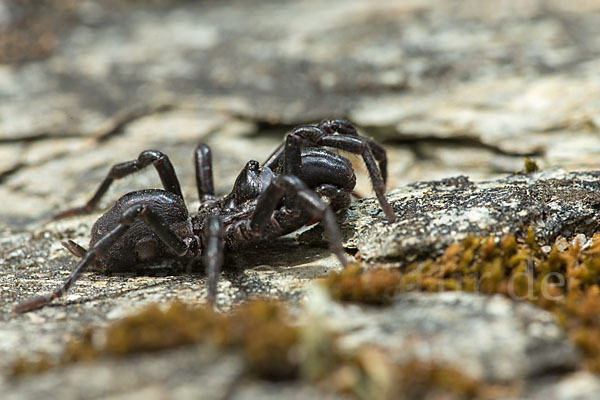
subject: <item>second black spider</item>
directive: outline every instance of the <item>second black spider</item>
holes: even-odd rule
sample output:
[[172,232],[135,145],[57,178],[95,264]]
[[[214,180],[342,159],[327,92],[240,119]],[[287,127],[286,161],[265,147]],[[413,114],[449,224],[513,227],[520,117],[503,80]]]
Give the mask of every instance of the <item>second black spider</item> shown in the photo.
[[165,190],[153,189],[131,192],[122,197],[94,223],[88,250],[70,240],[62,244],[73,254],[81,259],[66,281],[49,294],[30,299],[13,307],[15,312],[25,312],[42,307],[65,293],[81,273],[94,263],[101,264],[108,270],[130,269],[140,263],[168,258],[193,258],[201,256],[208,275],[208,300],[214,302],[225,250],[231,251],[290,233],[314,221],[322,221],[328,240],[330,249],[345,267],[347,262],[333,212],[349,206],[356,179],[351,161],[325,147],[344,150],[362,156],[381,207],[389,221],[395,221],[395,214],[384,196],[387,171],[387,160],[385,150],[372,140],[360,136],[349,122],[342,120],[326,120],[317,125],[300,126],[293,129],[282,143],[262,165],[255,161],[249,161],[236,179],[230,194],[221,198],[215,197],[213,181],[211,151],[207,145],[201,143],[195,150],[196,183],[201,204],[197,214],[190,216],[184,201],[178,179],[171,163],[165,154],[154,150],[143,151],[136,160],[114,165],[94,195],[84,206],[67,210],[56,216],[60,218],[92,212],[114,180],[122,178],[152,164],[159,175]]

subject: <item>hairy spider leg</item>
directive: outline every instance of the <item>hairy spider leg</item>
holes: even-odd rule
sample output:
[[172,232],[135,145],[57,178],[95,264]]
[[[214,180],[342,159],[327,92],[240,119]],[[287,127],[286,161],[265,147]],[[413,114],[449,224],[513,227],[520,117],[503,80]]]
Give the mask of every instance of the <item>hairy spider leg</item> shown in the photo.
[[202,203],[210,200],[214,200],[215,196],[212,166],[212,156],[210,147],[202,142],[196,148],[194,154],[196,183],[198,192],[199,199]]
[[151,164],[156,168],[164,188],[168,191],[173,193],[183,198],[179,182],[174,169],[167,155],[157,150],[147,150],[140,153],[138,159],[117,164],[112,167],[106,177],[90,200],[84,206],[68,209],[54,216],[53,219],[59,219],[67,217],[89,213],[94,210],[98,203],[107,191],[114,180],[117,180],[134,173],[146,167]]
[[49,294],[33,298],[24,302],[18,304],[13,308],[12,312],[22,313],[43,307],[55,299],[61,297],[66,293],[82,272],[95,262],[96,259],[102,257],[119,238],[121,238],[136,220],[140,219],[149,226],[152,231],[168,246],[180,256],[186,256],[190,251],[196,252],[198,244],[196,238],[191,238],[181,239],[162,219],[150,206],[138,204],[130,207],[124,211],[118,224],[101,238],[92,245],[66,280],[52,292]]
[[247,232],[250,236],[257,236],[269,225],[278,224],[273,219],[273,214],[284,195],[289,196],[291,192],[296,199],[295,204],[310,213],[311,217],[322,222],[328,239],[330,252],[334,253],[345,268],[348,264],[341,241],[341,236],[336,223],[335,216],[331,208],[313,191],[308,188],[305,183],[296,176],[284,175],[279,175],[273,179],[267,188],[259,195],[254,213],[252,214],[249,225],[244,225],[251,231]]
[[324,133],[320,128],[313,126],[302,126],[295,129],[287,136],[284,157],[285,169],[286,173],[298,176],[302,176],[301,165],[301,147],[305,143],[315,146],[323,146],[335,148],[347,151],[356,154],[361,155],[366,166],[371,180],[373,189],[385,214],[390,222],[394,222],[396,217],[391,206],[385,197],[385,185],[382,174],[378,168],[375,159],[368,142],[365,138],[358,136],[349,136]]
[[204,246],[202,260],[205,267],[208,278],[208,303],[215,304],[216,299],[217,285],[223,263],[225,238],[223,223],[221,219],[218,215],[209,215],[206,220],[203,230]]

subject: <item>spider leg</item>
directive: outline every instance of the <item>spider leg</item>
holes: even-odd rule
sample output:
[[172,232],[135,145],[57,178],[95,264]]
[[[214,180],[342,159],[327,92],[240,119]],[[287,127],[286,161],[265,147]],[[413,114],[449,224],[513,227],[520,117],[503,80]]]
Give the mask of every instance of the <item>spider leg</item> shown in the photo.
[[[268,167],[274,171],[278,165],[284,158],[286,151],[285,149],[289,146],[288,140],[291,135],[287,135],[283,143],[279,145],[275,151],[273,152],[263,164],[263,167]],[[318,136],[325,133],[319,127],[307,125],[305,126],[300,126],[295,128],[293,132],[301,130],[314,131],[314,134]],[[286,162],[286,164],[291,164],[295,162],[299,166],[300,155],[294,158],[294,162]],[[288,169],[285,173],[290,173]],[[299,176],[297,175],[292,173],[294,175]]]
[[372,183],[373,189],[385,214],[390,222],[394,222],[396,217],[391,206],[385,197],[385,187],[384,174],[377,169],[373,153],[366,139],[359,137],[355,137],[335,135],[327,135],[320,138],[319,143],[323,145],[344,150],[361,155],[366,166]]
[[[355,127],[349,122],[345,120],[336,119],[334,120],[323,120],[316,126],[310,126],[298,127],[308,131],[314,131],[308,135],[317,138],[325,134],[336,134],[346,136],[361,137]],[[380,145],[370,139],[363,138],[367,143],[378,165],[384,184],[387,180],[387,157],[385,149]],[[267,159],[263,164],[263,167],[270,167],[273,171],[283,158],[286,142],[284,141]]]
[[151,164],[156,168],[164,188],[168,191],[178,195],[183,199],[179,182],[174,169],[168,157],[160,151],[152,150],[147,150],[140,153],[138,159],[117,164],[113,166],[90,200],[83,206],[72,208],[59,213],[52,218],[59,219],[67,217],[89,213],[93,210],[109,188],[113,181],[132,174],[142,169]]
[[[360,137],[359,133],[351,123],[345,120],[336,119],[332,120],[323,120],[317,125],[320,129],[329,134],[338,134],[348,136],[353,136]],[[379,168],[384,184],[387,180],[387,158],[385,150],[381,145],[367,138],[362,138],[367,142],[370,149],[378,163]]]
[[323,131],[329,134],[338,133],[343,135],[352,136],[360,136],[356,129],[349,121],[341,119],[334,119],[330,120],[326,119],[318,123],[317,127]]
[[82,258],[85,256],[88,250],[72,240],[68,240],[65,242],[61,242],[62,246],[66,249],[72,254],[77,257]]
[[313,218],[322,222],[329,242],[329,248],[331,252],[335,254],[345,268],[348,264],[341,241],[341,236],[337,226],[334,214],[331,208],[314,192],[307,187],[305,183],[296,176],[284,175],[279,175],[273,179],[268,187],[262,192],[258,198],[256,207],[251,219],[248,227],[250,231],[246,233],[252,236],[259,236],[262,231],[268,226],[273,223],[272,218],[273,214],[284,195],[288,196],[293,195],[296,199],[295,204],[300,208],[308,212]]
[[184,256],[190,252],[195,252],[197,248],[197,242],[196,238],[190,238],[182,239],[165,224],[161,217],[149,206],[138,204],[130,207],[124,211],[118,224],[93,244],[85,254],[66,280],[52,292],[46,295],[36,297],[18,304],[13,308],[12,312],[22,313],[43,307],[55,299],[63,296],[82,273],[99,258],[103,256],[119,238],[121,238],[134,222],[139,219],[143,220],[160,239],[180,256]]
[[212,157],[210,147],[205,144],[199,144],[196,148],[194,153],[196,181],[199,198],[202,203],[209,200],[213,200],[215,196],[213,180],[212,161]]
[[202,258],[203,263],[206,269],[208,278],[208,299],[209,303],[214,304],[216,300],[217,285],[223,261],[224,241],[224,229],[222,221],[220,217],[216,215],[209,215],[206,220],[203,231],[205,243]]
[[279,162],[280,162],[284,153],[285,141],[283,143],[279,145],[276,149],[267,159],[262,165],[263,169],[265,167],[271,168],[269,169],[274,170]]
[[385,197],[385,184],[383,179],[383,175],[378,168],[372,151],[368,141],[364,137],[330,134],[326,133],[318,127],[310,126],[302,126],[297,128],[286,137],[286,142],[284,158],[286,174],[291,174],[297,176],[302,176],[301,165],[301,148],[303,143],[307,142],[314,145],[331,147],[351,152],[352,153],[361,155],[366,166],[372,183],[373,189],[385,214],[390,222],[394,222],[396,218],[392,208]]
[[333,185],[329,184],[323,184],[313,190],[321,197],[324,196],[328,198],[330,207],[335,211],[341,210],[347,208],[351,202],[350,193]]

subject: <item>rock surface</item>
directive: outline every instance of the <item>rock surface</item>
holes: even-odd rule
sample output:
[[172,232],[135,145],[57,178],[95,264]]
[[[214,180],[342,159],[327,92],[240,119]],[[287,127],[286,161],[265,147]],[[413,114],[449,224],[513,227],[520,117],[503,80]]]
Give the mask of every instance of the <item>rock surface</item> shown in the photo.
[[[338,305],[327,300],[317,308],[323,321],[339,334],[340,346],[350,353],[366,343],[382,347],[397,363],[412,357],[458,366],[468,374],[485,382],[511,382],[524,379],[534,382],[548,372],[573,370],[580,357],[551,314],[528,304],[517,303],[505,298],[480,296],[465,293],[403,294],[389,308],[376,308]],[[2,297],[1,359],[6,368],[18,353],[31,355],[41,350],[56,354],[61,351],[66,336],[79,334],[87,324],[102,325],[150,302],[165,302],[175,298],[191,303],[203,302],[206,294],[206,279],[197,266],[165,262],[122,274],[86,273],[66,298],[45,309],[24,315],[11,315],[8,310],[15,301],[51,289],[66,277],[68,269],[63,266],[74,263],[57,244],[62,237],[85,238],[93,217],[49,224],[32,233],[13,234],[3,240]],[[394,208],[411,197],[405,195],[416,190],[430,193],[417,197],[422,214],[413,213],[413,218],[433,221],[439,217],[440,207],[458,210],[454,219],[444,219],[448,234],[435,233],[439,241],[471,233],[486,234],[521,229],[532,215],[527,213],[537,209],[534,220],[540,231],[552,232],[550,221],[563,221],[564,226],[556,226],[556,232],[588,232],[594,228],[597,197],[591,194],[597,173],[570,173],[554,171],[517,176],[474,184],[463,178],[436,183],[426,182],[399,189],[390,195]],[[341,267],[326,249],[284,238],[277,243],[239,253],[228,259],[219,289],[218,303],[224,309],[257,295],[282,299],[295,306],[307,296],[306,288],[313,280]],[[373,198],[353,204],[343,224],[344,228],[360,237],[374,235],[382,242],[395,243],[397,236],[410,243],[422,243],[422,230],[404,230],[402,223],[372,222],[382,214],[378,209],[356,211],[376,202]],[[53,372],[30,387],[25,378],[21,386],[12,387],[16,396],[22,390],[40,390],[56,384],[53,376],[76,376],[81,373],[75,366],[60,372]],[[118,374],[120,370],[101,365],[88,367],[91,374]],[[480,224],[468,219],[473,214],[468,205],[491,217]],[[156,392],[170,391],[174,381],[166,375]],[[152,372],[136,372],[134,382],[151,380]],[[114,390],[123,395],[134,388],[124,384]],[[514,210],[501,204],[508,199],[514,200]],[[167,362],[153,355],[149,364]],[[428,251],[433,255],[437,250],[430,239]],[[421,224],[413,221],[411,225],[435,227],[435,223]],[[495,215],[492,206],[498,207],[505,212]],[[571,217],[568,223],[555,215]],[[558,214],[544,213],[544,206]],[[207,380],[213,375],[198,372]],[[190,391],[200,390],[188,382]],[[361,255],[370,253],[359,247]],[[526,201],[529,206],[519,205],[519,201]],[[71,395],[80,390],[76,384]],[[308,299],[319,297],[308,293]]]
[[326,320],[336,331],[347,332],[341,339],[341,344],[344,348],[357,350],[361,345],[372,344],[384,348],[387,354],[398,363],[413,358],[457,366],[468,375],[485,382],[508,382],[542,375],[555,370],[572,370],[580,357],[573,345],[565,340],[565,336],[552,315],[526,303],[518,303],[500,296],[485,296],[456,292],[446,292],[433,294],[405,293],[397,296],[390,308],[365,308],[328,303],[321,310]]
[[589,235],[595,232],[600,224],[600,172],[567,173],[561,169],[527,174],[519,174],[493,181],[472,182],[465,176],[437,181],[421,182],[391,191],[388,197],[399,220],[389,225],[375,199],[367,199],[355,202],[343,215],[344,246],[358,249],[362,258],[368,260],[388,260],[411,261],[418,256],[437,256],[449,245],[470,235],[481,236],[500,236],[511,233],[523,233],[530,225],[541,243],[551,243],[560,235],[568,237],[581,233]]
[[547,382],[541,390],[531,398],[535,400],[540,400],[544,399],[551,400],[574,399],[591,399],[600,389],[600,382],[596,376],[587,372],[578,372],[560,380]]

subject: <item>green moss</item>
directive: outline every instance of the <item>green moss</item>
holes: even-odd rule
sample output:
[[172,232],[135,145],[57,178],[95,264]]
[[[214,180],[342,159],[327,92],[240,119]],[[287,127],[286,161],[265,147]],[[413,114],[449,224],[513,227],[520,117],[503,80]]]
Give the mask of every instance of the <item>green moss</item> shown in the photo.
[[440,257],[414,263],[402,270],[374,269],[362,271],[358,266],[338,274],[331,274],[324,283],[334,298],[341,300],[374,303],[374,298],[365,295],[370,288],[365,282],[369,282],[368,276],[377,276],[378,293],[386,293],[377,303],[384,304],[390,301],[390,294],[408,291],[425,291],[460,290],[493,294],[499,293],[515,299],[529,301],[555,314],[573,342],[584,354],[583,367],[600,373],[600,251],[600,234],[595,235],[590,246],[583,250],[577,241],[566,246],[552,246],[548,253],[543,251],[530,227],[523,240],[518,240],[513,234],[499,238],[493,237],[477,238],[472,236],[448,247]]
[[32,358],[27,358],[19,357],[13,362],[11,374],[13,376],[18,376],[26,374],[35,373],[41,373],[46,371],[53,367],[56,363],[46,354],[41,354],[36,357]]
[[329,291],[333,298],[342,301],[353,301],[378,305],[389,303],[393,296],[398,290],[398,286],[400,282],[400,274],[397,270],[387,269],[376,269],[363,271],[359,265],[355,263],[350,265],[340,273],[332,272],[321,282]]
[[535,172],[539,170],[539,166],[537,165],[536,161],[526,157],[524,160],[524,170],[523,168],[524,173],[531,173]]

